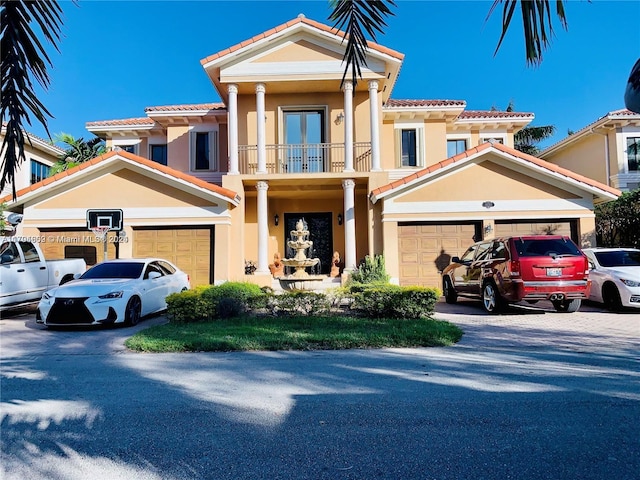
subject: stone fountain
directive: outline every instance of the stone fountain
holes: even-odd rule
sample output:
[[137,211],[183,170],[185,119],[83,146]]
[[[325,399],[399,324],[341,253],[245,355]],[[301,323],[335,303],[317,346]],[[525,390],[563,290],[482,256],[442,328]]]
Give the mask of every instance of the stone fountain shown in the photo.
[[293,274],[278,278],[282,288],[286,290],[306,290],[313,289],[313,282],[321,282],[325,277],[321,275],[311,275],[306,271],[307,267],[312,267],[319,263],[319,258],[307,258],[305,252],[313,246],[313,242],[309,238],[309,231],[302,218],[296,222],[296,229],[290,232],[291,239],[286,243],[295,253],[294,258],[286,258],[282,259],[282,263],[286,266],[296,268]]

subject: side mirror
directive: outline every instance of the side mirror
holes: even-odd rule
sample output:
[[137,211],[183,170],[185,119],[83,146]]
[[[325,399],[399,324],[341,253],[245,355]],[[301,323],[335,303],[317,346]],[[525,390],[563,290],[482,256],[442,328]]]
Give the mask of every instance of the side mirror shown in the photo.
[[2,254],[0,258],[0,262],[1,264],[10,263],[13,261],[15,257],[9,253],[4,253],[6,254]]
[[452,257],[451,261],[454,263],[460,263],[460,258],[457,256],[453,256],[455,257]]
[[148,279],[152,280],[158,278],[162,276],[159,272],[153,271],[148,274]]
[[76,280],[74,279],[79,279],[82,275],[81,273],[77,273],[73,274],[73,279]]
[[589,259],[588,264],[590,270],[595,270],[596,268],[595,263],[590,260]]

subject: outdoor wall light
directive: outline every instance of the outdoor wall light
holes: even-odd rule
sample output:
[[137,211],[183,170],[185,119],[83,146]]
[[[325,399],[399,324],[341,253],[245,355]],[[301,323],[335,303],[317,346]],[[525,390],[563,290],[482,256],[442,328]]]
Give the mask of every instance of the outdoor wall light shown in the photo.
[[279,216],[280,215],[276,214],[274,216],[274,225],[277,226],[279,225]]
[[342,225],[343,223],[343,216],[340,212],[337,216],[338,225]]
[[482,204],[483,207],[489,209],[495,206],[495,203],[491,201],[484,201]]
[[342,112],[340,112],[337,116],[335,121],[336,125],[339,125],[343,123],[344,119],[344,113]]
[[493,230],[493,228],[491,224],[489,224],[484,227],[484,231],[485,235],[490,235]]

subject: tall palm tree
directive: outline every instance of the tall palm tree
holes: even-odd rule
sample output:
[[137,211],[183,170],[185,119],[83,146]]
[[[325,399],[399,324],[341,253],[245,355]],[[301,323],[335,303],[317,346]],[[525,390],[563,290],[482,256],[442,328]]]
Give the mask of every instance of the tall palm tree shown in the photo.
[[[366,65],[366,43],[365,30],[375,42],[377,32],[382,33],[386,24],[383,19],[394,14],[391,9],[397,5],[391,0],[329,0],[333,10],[329,17],[334,23],[334,27],[344,31],[344,38],[347,42],[344,58],[345,66],[342,83],[350,72],[354,88],[358,78],[362,78],[361,67]],[[555,12],[563,28],[568,29],[564,8],[564,0],[494,0],[485,21],[489,19],[496,9],[502,4],[502,31],[494,55],[498,52],[511,23],[516,7],[520,4],[524,33],[526,60],[528,65],[539,65],[542,61],[542,54],[548,47],[553,36],[552,13],[552,3],[555,3]]]
[[36,24],[44,39],[58,51],[62,24],[62,10],[56,0],[31,1],[27,0],[0,0],[0,43],[1,65],[0,69],[2,97],[0,101],[0,117],[7,132],[0,148],[0,156],[2,160],[0,184],[0,190],[8,183],[13,183],[12,193],[15,200],[16,192],[14,179],[17,167],[25,160],[24,145],[25,141],[24,126],[31,123],[30,113],[43,126],[49,135],[47,119],[51,114],[37,97],[32,78],[46,91],[51,81],[47,69],[53,65],[34,28]]
[[77,139],[71,135],[66,133],[59,133],[54,139],[54,143],[62,143],[66,145],[65,151],[53,165],[50,170],[50,176],[74,167],[81,163],[106,153],[106,147],[102,139],[96,137],[87,141],[82,137]]

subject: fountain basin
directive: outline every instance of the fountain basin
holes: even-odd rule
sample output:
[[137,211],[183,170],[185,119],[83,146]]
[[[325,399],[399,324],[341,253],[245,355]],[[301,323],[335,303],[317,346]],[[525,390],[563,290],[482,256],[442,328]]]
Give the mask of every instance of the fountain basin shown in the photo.
[[309,275],[296,277],[295,274],[284,277],[279,277],[278,280],[282,289],[286,291],[305,290],[312,290],[316,289],[322,281],[327,278],[325,275]]

